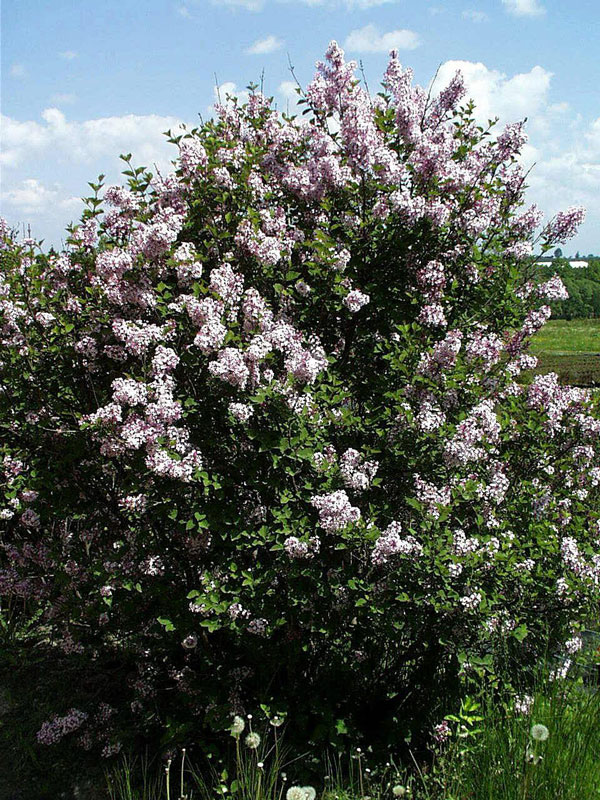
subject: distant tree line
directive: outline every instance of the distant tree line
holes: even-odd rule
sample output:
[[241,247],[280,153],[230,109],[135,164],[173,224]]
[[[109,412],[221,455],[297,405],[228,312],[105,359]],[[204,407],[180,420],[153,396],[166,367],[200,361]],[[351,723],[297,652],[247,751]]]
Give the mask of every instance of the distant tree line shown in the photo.
[[540,281],[546,280],[554,274],[558,274],[562,280],[569,294],[568,300],[551,302],[552,310],[552,317],[556,319],[593,318],[600,318],[600,258],[589,259],[587,267],[572,267],[566,258],[556,258],[540,267]]

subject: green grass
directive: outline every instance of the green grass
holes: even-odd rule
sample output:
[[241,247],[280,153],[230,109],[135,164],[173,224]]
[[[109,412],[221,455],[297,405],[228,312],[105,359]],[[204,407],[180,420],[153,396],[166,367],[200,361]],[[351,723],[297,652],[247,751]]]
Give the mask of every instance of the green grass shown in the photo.
[[[353,749],[351,754],[339,754],[327,762],[326,773],[314,780],[314,791],[301,800],[398,800],[401,796],[408,800],[600,800],[600,696],[597,689],[585,684],[581,676],[553,681],[547,679],[540,684],[528,714],[514,713],[512,702],[507,704],[489,698],[481,705],[471,701],[452,726],[453,734],[447,743],[438,748],[434,759],[402,766],[395,764],[393,757],[384,767],[371,763],[369,753]],[[306,754],[293,758],[281,758],[281,752],[273,744],[272,733],[265,736],[259,752],[248,751],[238,739],[235,760],[201,776],[192,769],[184,768],[180,756],[175,759],[168,775],[155,769],[150,780],[146,774],[146,789],[134,789],[135,771],[124,765],[113,770],[110,782],[109,800],[285,800],[290,786],[303,784],[298,779]],[[531,734],[533,724],[547,727],[548,738],[543,741],[534,741]]]
[[600,319],[577,319],[573,320],[551,320],[532,339],[531,352],[539,358],[535,374],[543,374],[556,371],[561,382],[579,386],[600,386]]
[[533,338],[531,352],[537,355],[541,354],[568,355],[574,354],[583,355],[600,354],[600,319],[575,319],[573,320],[550,320]]
[[[558,681],[546,685],[536,694],[533,708],[528,716],[506,715],[503,710],[492,705],[485,712],[480,734],[471,747],[461,754],[460,742],[454,741],[440,759],[431,776],[433,785],[427,779],[421,789],[422,800],[560,800],[598,800],[600,796],[600,699],[597,692],[586,690],[582,684],[569,685]],[[547,727],[549,734],[547,741],[533,742],[530,732],[533,724],[541,724]]]

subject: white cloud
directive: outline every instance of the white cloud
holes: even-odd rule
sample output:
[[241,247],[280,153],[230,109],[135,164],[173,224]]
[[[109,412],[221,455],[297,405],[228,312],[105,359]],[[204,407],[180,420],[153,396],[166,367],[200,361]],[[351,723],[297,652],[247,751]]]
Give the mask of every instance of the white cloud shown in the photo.
[[31,223],[33,235],[37,238],[44,238],[48,244],[59,244],[64,235],[64,228],[69,221],[78,219],[82,208],[80,197],[89,192],[86,182],[103,172],[106,176],[106,183],[120,183],[124,180],[121,174],[124,166],[118,154],[132,152],[134,164],[147,166],[153,173],[158,169],[164,174],[172,170],[171,161],[177,156],[177,149],[161,134],[170,128],[177,133],[179,119],[159,115],[110,117],[71,122],[60,109],[55,107],[46,109],[39,120],[20,120],[0,115],[3,143],[0,160],[3,170],[3,189],[2,198],[3,214],[11,224]]
[[600,116],[590,124],[588,131],[584,135],[586,142],[585,148],[591,156],[593,155],[600,160]]
[[498,115],[503,122],[519,120],[525,117],[531,118],[548,109],[548,94],[552,73],[539,66],[535,66],[528,72],[515,75],[511,77],[497,70],[490,69],[483,62],[455,61],[446,61],[440,68],[431,91],[438,91],[449,83],[456,71],[460,70],[464,77],[468,96],[476,102],[475,117],[484,123]]
[[174,149],[161,133],[170,128],[176,128],[180,121],[175,118],[152,115],[141,116],[132,114],[119,117],[107,117],[78,122],[70,122],[61,111],[56,107],[46,109],[41,113],[42,121],[21,121],[5,116],[1,117],[3,136],[3,149],[0,155],[0,163],[6,167],[14,167],[50,153],[55,164],[70,163],[74,160],[83,164],[90,163],[101,157],[110,157],[114,162],[119,153],[132,151],[140,162],[150,167],[156,162],[163,166],[168,165],[167,153],[172,159]]
[[462,13],[462,17],[476,23],[480,23],[485,21],[489,19],[488,15],[485,12],[477,10],[464,10]]
[[61,196],[60,187],[57,183],[56,188],[48,188],[36,179],[29,178],[23,180],[15,187],[4,193],[4,202],[18,213],[30,214],[42,211],[50,207],[55,207],[67,211],[82,208],[81,199],[77,197]]
[[11,65],[10,72],[11,76],[17,78],[22,78],[26,76],[26,69],[22,63],[14,63]]
[[186,5],[181,5],[176,8],[178,14],[183,17],[187,19],[191,18],[192,16],[189,9]]
[[54,105],[74,104],[77,100],[77,95],[70,93],[54,93],[50,98],[50,102]]
[[215,102],[225,103],[228,95],[232,97],[237,97],[236,88],[236,83],[229,81],[216,85],[213,90]]
[[301,114],[304,106],[298,104],[302,97],[297,92],[298,84],[294,81],[287,80],[280,83],[278,87],[278,93],[283,100],[283,102],[278,104],[279,109],[290,115],[294,115]]
[[[249,92],[245,90],[238,90],[237,86],[233,81],[229,81],[215,85],[213,90],[214,100],[214,104],[219,104],[227,106],[233,102],[228,98],[237,98],[239,106],[247,103],[249,98]],[[214,105],[209,105],[206,110],[208,116],[212,116],[215,112]]]
[[71,50],[67,50],[58,53],[59,57],[64,60],[69,61],[74,60],[78,56],[77,52]]
[[539,0],[502,0],[502,2],[509,14],[520,17],[533,17],[545,14],[545,8],[539,4]]
[[258,40],[246,50],[246,54],[259,55],[273,53],[283,47],[284,42],[273,35],[268,36]]
[[55,182],[49,185],[36,178],[24,178],[14,183],[3,191],[3,213],[12,228],[16,228],[24,235],[45,240],[46,245],[59,245],[64,241],[66,224],[78,221],[84,208],[81,198],[72,194],[64,185]]
[[293,81],[284,81],[279,84],[278,90],[281,95],[287,100],[294,100],[298,99],[298,95],[296,91],[298,84]]
[[554,101],[551,97],[552,73],[538,64],[526,72],[510,76],[498,70],[491,69],[481,62],[449,61],[441,66],[432,88],[434,93],[446,86],[458,68],[462,71],[467,88],[467,93],[476,103],[475,118],[484,125],[489,118],[499,117],[498,131],[508,122],[527,118],[526,130],[530,138],[523,150],[521,161],[526,168],[533,167],[527,178],[528,186],[527,197],[529,202],[536,202],[545,212],[547,218],[570,205],[582,204],[588,208],[588,216],[577,239],[569,247],[569,252],[579,250],[586,253],[600,249],[597,232],[600,228],[600,199],[598,193],[600,182],[600,117],[587,124],[573,113],[567,101]]
[[401,49],[412,50],[419,46],[420,42],[418,35],[412,31],[400,29],[381,34],[374,24],[369,24],[362,28],[351,31],[344,43],[346,49],[359,52],[388,52],[392,49]]

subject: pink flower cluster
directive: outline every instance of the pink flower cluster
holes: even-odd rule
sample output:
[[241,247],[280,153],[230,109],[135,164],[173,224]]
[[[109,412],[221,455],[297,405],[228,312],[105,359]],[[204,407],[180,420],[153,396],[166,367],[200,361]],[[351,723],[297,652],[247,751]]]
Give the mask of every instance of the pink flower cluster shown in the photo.
[[378,462],[372,461],[365,461],[364,456],[354,449],[350,448],[344,452],[340,459],[340,472],[345,485],[350,488],[356,491],[363,491],[368,488],[376,473],[379,466]]
[[579,227],[585,219],[586,211],[584,207],[578,206],[572,206],[563,212],[559,212],[544,230],[545,237],[550,241],[557,243],[564,243],[575,235]]
[[435,344],[431,353],[423,354],[417,368],[419,372],[432,378],[439,377],[441,374],[450,370],[454,367],[462,345],[463,333],[458,330],[453,330],[448,332],[443,340]]
[[356,507],[352,506],[345,491],[339,490],[332,493],[319,496],[312,496],[311,503],[319,512],[319,521],[322,528],[328,532],[334,532],[342,530],[348,525],[357,522],[360,518],[360,510]]
[[470,462],[476,462],[485,460],[489,453],[494,451],[494,446],[498,443],[501,429],[491,400],[485,400],[470,411],[469,415],[456,426],[454,436],[446,441],[443,454],[450,465],[464,465]]
[[289,536],[284,543],[284,549],[290,559],[307,560],[314,558],[320,552],[320,539],[315,536],[306,541],[303,541],[294,536]]
[[354,289],[347,294],[343,301],[345,306],[349,309],[351,313],[357,313],[359,310],[370,302],[369,296],[358,290]]
[[377,566],[382,566],[398,555],[417,557],[421,556],[423,552],[423,547],[414,537],[410,535],[406,537],[401,537],[401,524],[395,520],[386,528],[377,541],[371,555],[371,562]]
[[448,486],[438,487],[434,484],[424,480],[417,474],[415,474],[414,481],[417,497],[421,503],[425,506],[425,511],[434,518],[439,518],[440,514],[440,506],[443,507],[449,505],[451,498],[451,488]]

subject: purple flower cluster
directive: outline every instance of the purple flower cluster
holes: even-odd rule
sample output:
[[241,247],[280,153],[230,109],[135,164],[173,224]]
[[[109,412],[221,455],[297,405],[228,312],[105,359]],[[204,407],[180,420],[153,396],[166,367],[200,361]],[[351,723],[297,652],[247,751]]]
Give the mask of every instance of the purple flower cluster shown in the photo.
[[586,215],[586,211],[584,207],[578,206],[572,206],[563,212],[559,212],[544,230],[544,234],[547,240],[557,243],[564,243],[569,239],[576,235],[578,229],[584,220]]
[[344,490],[339,490],[332,493],[319,496],[312,496],[311,503],[319,512],[319,521],[322,528],[328,532],[334,532],[342,530],[348,525],[357,522],[360,518],[360,510],[350,504],[349,498]]
[[397,555],[412,556],[413,558],[421,556],[423,552],[423,546],[411,535],[404,537],[401,536],[401,524],[395,520],[386,528],[377,541],[371,555],[371,562],[377,566],[381,566],[387,563]]
[[284,543],[284,549],[290,559],[307,560],[314,558],[320,552],[320,539],[315,536],[306,541],[303,541],[294,536],[289,536]]
[[50,745],[59,741],[67,735],[79,729],[88,718],[88,714],[72,707],[64,717],[56,716],[51,720],[44,722],[36,735],[37,741],[41,744]]
[[344,452],[340,459],[340,472],[345,485],[349,488],[355,491],[363,491],[368,488],[377,472],[379,466],[378,462],[372,461],[365,461],[364,456],[354,449],[350,448]]
[[344,305],[349,309],[351,313],[357,313],[359,310],[370,302],[370,297],[357,289],[354,289],[348,293],[344,299]]

